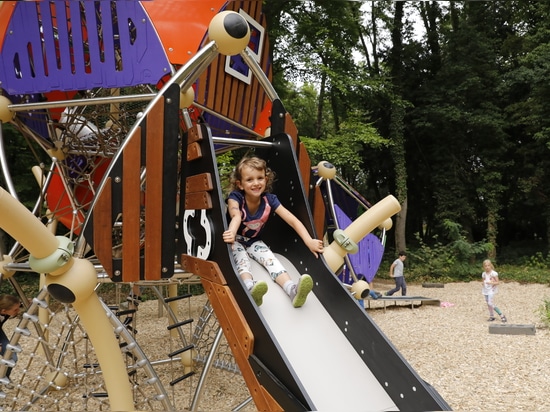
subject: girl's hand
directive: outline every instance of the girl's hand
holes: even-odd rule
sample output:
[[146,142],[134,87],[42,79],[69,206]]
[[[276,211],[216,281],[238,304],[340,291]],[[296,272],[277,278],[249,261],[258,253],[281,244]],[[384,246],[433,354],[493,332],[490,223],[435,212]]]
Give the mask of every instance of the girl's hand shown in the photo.
[[324,245],[322,240],[315,239],[311,238],[313,239],[308,240],[307,244],[306,244],[312,253],[318,258],[318,253],[323,253],[324,251]]
[[222,236],[225,243],[234,243],[236,239],[236,235],[230,230],[224,231]]

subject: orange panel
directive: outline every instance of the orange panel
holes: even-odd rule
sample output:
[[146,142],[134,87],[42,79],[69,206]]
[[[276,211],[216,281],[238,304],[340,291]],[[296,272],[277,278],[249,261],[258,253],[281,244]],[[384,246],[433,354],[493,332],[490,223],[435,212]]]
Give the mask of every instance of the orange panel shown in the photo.
[[0,1],[0,46],[3,45],[4,39],[5,34],[15,7],[18,1]]
[[314,189],[313,214],[314,224],[316,231],[317,237],[320,238],[324,236],[325,227],[326,219],[326,213],[325,206],[320,188],[316,185]]
[[126,138],[130,140],[122,153],[123,157],[123,172],[122,202],[123,210],[122,223],[123,227],[122,234],[122,277],[124,282],[135,282],[140,280],[140,229],[141,197],[140,174],[141,138],[141,128],[137,128],[134,134]]
[[113,275],[113,268],[112,261],[113,257],[112,244],[112,215],[111,178],[108,178],[105,182],[103,189],[99,194],[93,213],[94,219],[93,223],[94,251],[105,271],[111,278]]
[[196,54],[207,34],[208,26],[212,18],[219,12],[226,2],[225,0],[157,0],[155,1],[145,1],[141,3],[149,15],[158,33],[169,60],[172,64],[183,65]]

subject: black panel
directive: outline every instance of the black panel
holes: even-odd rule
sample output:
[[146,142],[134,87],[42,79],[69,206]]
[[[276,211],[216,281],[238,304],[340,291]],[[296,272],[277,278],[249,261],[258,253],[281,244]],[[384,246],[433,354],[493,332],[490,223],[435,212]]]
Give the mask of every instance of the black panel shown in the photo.
[[[268,222],[269,227],[263,233],[263,238],[273,251],[285,256],[302,273],[308,273],[313,277],[315,284],[313,291],[327,311],[382,385],[387,386],[386,391],[401,411],[412,410],[450,410],[449,406],[434,389],[420,378],[372,320],[365,311],[349,293],[326,265],[323,259],[316,259],[292,228],[275,215]],[[292,140],[287,134],[278,134],[264,140],[274,142],[272,148],[256,150],[256,154],[265,159],[276,174],[276,182],[274,190],[283,205],[298,217],[310,232],[314,233],[311,213],[305,195]]]
[[[290,403],[294,406],[288,410],[299,410],[296,405],[306,405],[305,410],[312,410],[312,403],[288,363],[287,359],[266,325],[264,320],[237,273],[231,253],[230,246],[222,241],[222,233],[227,227],[225,212],[225,200],[222,195],[221,186],[210,130],[205,124],[198,125],[204,138],[201,143],[202,158],[188,162],[183,162],[183,171],[180,196],[182,197],[179,226],[181,231],[178,235],[178,254],[188,254],[217,262],[232,292],[254,335],[254,354],[255,362],[250,365],[257,367],[261,362],[263,371],[256,377],[266,387],[286,388],[270,394],[282,405],[288,405],[289,395],[297,400]],[[211,210],[184,211],[184,200],[185,176],[192,176],[203,173],[211,173],[214,184],[214,189],[211,193],[213,205]],[[211,244],[205,241],[211,235]],[[182,143],[186,144],[187,136]],[[203,254],[199,256],[201,249]],[[276,381],[271,378],[276,377]]]
[[163,179],[162,232],[162,247],[161,264],[163,269],[166,268],[166,272],[161,272],[161,278],[169,278],[174,274],[176,227],[176,208],[178,188],[178,155],[180,146],[179,141],[179,113],[180,89],[178,85],[174,84],[168,88],[165,94],[164,117],[164,124]]

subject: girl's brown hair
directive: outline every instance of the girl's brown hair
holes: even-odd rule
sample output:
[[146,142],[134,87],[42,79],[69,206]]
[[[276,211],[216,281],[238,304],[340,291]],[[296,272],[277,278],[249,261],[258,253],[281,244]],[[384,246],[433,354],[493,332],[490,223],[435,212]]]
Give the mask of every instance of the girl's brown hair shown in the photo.
[[10,309],[17,304],[18,305],[20,304],[20,300],[15,296],[7,294],[3,294],[5,295],[0,295],[0,311],[4,310],[8,310]]
[[273,183],[275,178],[275,174],[267,165],[266,161],[258,157],[254,156],[246,157],[241,159],[231,174],[230,179],[231,190],[240,190],[237,184],[238,181],[242,180],[242,171],[244,167],[249,167],[256,170],[261,171],[265,171],[266,177],[266,192],[271,192]]

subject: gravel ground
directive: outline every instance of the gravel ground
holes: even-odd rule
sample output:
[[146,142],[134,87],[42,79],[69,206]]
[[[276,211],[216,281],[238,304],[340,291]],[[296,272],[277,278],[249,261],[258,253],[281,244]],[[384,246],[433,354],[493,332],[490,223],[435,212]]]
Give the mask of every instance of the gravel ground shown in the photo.
[[[537,312],[544,300],[550,299],[550,288],[546,285],[522,285],[515,283],[501,283],[495,301],[507,316],[509,324],[536,325],[536,335],[519,335],[489,334],[488,311],[481,292],[481,282],[445,284],[443,288],[425,288],[420,285],[408,285],[408,296],[422,296],[439,299],[443,305],[424,305],[413,308],[405,303],[391,304],[384,310],[382,301],[372,301],[368,313],[421,378],[433,386],[454,411],[550,411],[548,392],[550,386],[550,330],[544,327]],[[214,368],[201,398],[199,411],[230,411],[250,396],[241,375]],[[174,349],[166,334],[166,317],[160,319],[157,301],[148,301],[141,304],[138,313],[138,342],[152,359],[159,359]],[[188,304],[180,304],[181,319],[188,315],[197,320],[207,299],[204,294],[190,298]],[[169,391],[178,410],[184,410],[190,407],[190,388],[185,384],[180,384]],[[156,368],[162,381],[167,382],[177,376],[170,366]],[[374,289],[383,292],[392,287],[392,283],[375,282]],[[252,402],[243,407],[242,411],[252,411],[256,408]]]
[[[550,387],[550,331],[542,325],[537,311],[545,299],[550,299],[550,288],[546,285],[521,285],[517,283],[501,283],[495,301],[508,319],[508,324],[536,325],[536,335],[520,335],[488,334],[488,311],[481,292],[481,282],[445,284],[443,288],[424,288],[420,285],[409,285],[407,295],[412,296],[423,296],[441,299],[442,306],[423,306],[413,309],[404,306],[390,307],[384,312],[382,302],[373,302],[368,312],[390,340],[422,378],[433,386],[448,403],[453,410],[462,411],[544,411],[550,410],[550,399],[547,392]],[[392,287],[388,284],[378,284],[374,288],[383,292]]]
[[[423,379],[432,385],[455,411],[550,411],[550,399],[547,394],[550,383],[550,331],[542,325],[537,310],[545,299],[550,299],[550,288],[546,285],[521,285],[517,283],[501,283],[495,302],[508,318],[508,324],[536,325],[536,335],[521,335],[489,334],[488,311],[481,292],[481,282],[445,284],[443,288],[426,288],[421,285],[408,285],[408,296],[423,296],[439,299],[443,305],[437,306],[425,305],[413,308],[403,303],[397,305],[389,304],[385,312],[381,301],[371,301],[371,308],[366,310],[393,344]],[[230,410],[248,396],[242,377],[222,371],[215,371],[200,403],[200,409],[204,411]],[[375,282],[374,288],[382,292],[391,288],[393,284]],[[192,299],[197,306],[197,310],[204,302],[204,295]],[[250,411],[255,409],[252,402],[243,410]],[[145,311],[140,310],[144,321]],[[181,404],[182,409],[189,405]]]

